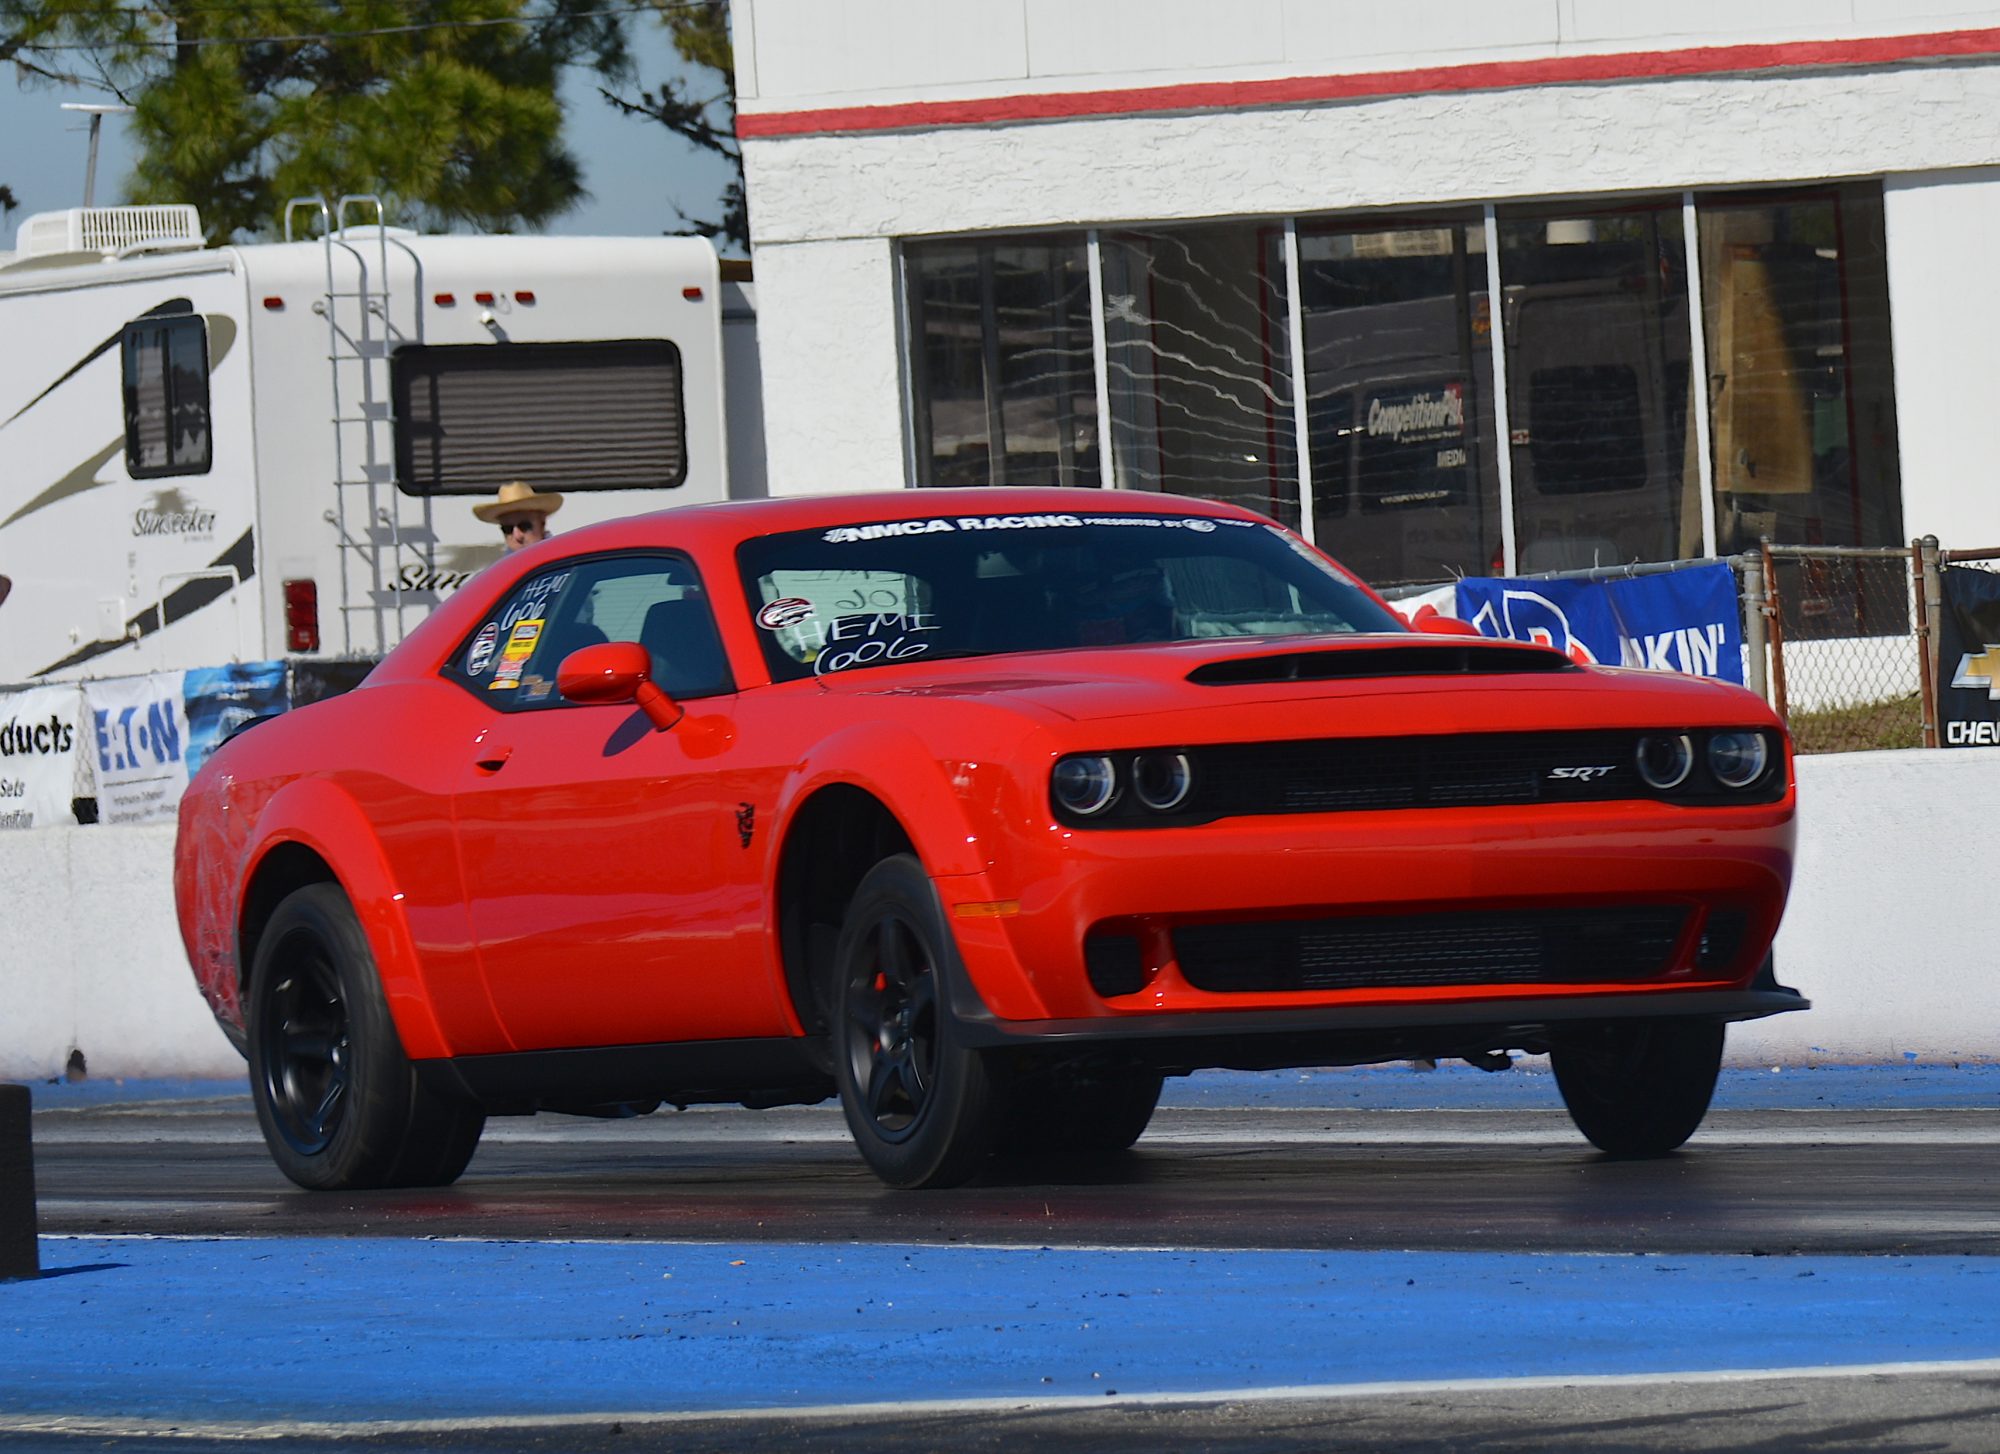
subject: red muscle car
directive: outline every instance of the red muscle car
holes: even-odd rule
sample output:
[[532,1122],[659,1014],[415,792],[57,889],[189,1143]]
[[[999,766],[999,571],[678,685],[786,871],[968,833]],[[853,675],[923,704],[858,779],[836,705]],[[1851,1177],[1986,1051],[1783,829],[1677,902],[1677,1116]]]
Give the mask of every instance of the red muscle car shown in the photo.
[[1703,679],[1581,666],[1553,649],[1409,627],[1381,598],[1295,535],[1246,509],[1153,494],[995,489],[897,492],[694,507],[581,529],[504,559],[461,587],[349,694],[256,724],[213,754],[182,804],[174,880],[180,924],[200,988],[249,1066],[260,1124],[279,1168],[306,1188],[444,1184],[461,1174],[490,1115],[840,1101],[862,1157],[897,1188],[962,1182],[997,1144],[1114,1152],[1141,1136],[1166,1076],[1206,1067],[1264,1068],[1451,1057],[1499,1068],[1513,1051],[1548,1054],[1573,1120],[1604,1151],[1657,1156],[1682,1144],[1706,1114],[1728,1023],[1805,1006],[1774,978],[1769,952],[1790,882],[1795,807],[1787,734],[1751,692]]

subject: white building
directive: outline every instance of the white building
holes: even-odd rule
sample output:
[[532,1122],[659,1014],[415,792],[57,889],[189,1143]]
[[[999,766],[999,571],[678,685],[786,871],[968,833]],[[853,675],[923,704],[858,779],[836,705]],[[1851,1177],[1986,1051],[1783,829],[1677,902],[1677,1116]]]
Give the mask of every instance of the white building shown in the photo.
[[1767,0],[1739,5],[1628,0],[1230,0],[736,0],[738,82],[758,281],[772,492],[977,482],[1116,484],[1234,498],[1297,524],[1379,584],[1730,552],[1755,542],[1888,546],[1931,532],[1955,548],[2000,545],[2000,491],[1980,440],[2000,384],[2000,290],[1986,275],[2000,226],[2000,10],[1938,0]]

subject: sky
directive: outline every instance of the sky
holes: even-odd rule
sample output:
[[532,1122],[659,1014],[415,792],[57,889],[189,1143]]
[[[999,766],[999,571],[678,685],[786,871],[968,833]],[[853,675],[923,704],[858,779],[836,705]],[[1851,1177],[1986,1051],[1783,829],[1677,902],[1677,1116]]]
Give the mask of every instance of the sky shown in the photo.
[[[625,118],[598,94],[599,77],[572,67],[562,89],[570,146],[582,165],[591,198],[546,229],[560,235],[652,235],[681,226],[672,202],[677,199],[692,215],[714,218],[720,214],[719,196],[730,177],[728,164],[687,147],[654,121]],[[88,117],[59,109],[63,101],[103,102],[110,96],[20,87],[10,67],[0,66],[0,183],[10,186],[19,204],[0,236],[0,250],[13,247],[13,231],[29,214],[81,205],[88,155]],[[102,129],[94,201],[100,206],[120,203],[133,156],[122,117],[106,116]],[[628,91],[651,90],[683,66],[661,28],[649,23],[632,27],[638,79]]]

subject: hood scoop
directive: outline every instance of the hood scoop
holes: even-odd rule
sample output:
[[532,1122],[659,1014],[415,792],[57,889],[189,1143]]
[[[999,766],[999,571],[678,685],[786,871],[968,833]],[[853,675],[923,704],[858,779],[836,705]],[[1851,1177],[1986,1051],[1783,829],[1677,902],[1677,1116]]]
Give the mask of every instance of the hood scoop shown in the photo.
[[1191,670],[1186,680],[1197,685],[1227,686],[1415,676],[1537,674],[1577,670],[1569,659],[1551,650],[1496,643],[1464,643],[1347,647],[1309,651],[1297,651],[1211,662]]

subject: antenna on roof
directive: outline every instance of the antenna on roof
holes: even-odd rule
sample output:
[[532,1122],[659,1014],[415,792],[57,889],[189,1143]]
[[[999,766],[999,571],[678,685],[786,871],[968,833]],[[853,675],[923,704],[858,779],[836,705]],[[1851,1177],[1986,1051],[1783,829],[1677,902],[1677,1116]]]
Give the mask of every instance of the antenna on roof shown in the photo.
[[61,109],[86,113],[90,115],[88,155],[82,203],[85,208],[93,207],[94,185],[102,120],[106,114],[130,114],[134,109],[131,105],[108,103],[61,103]]

